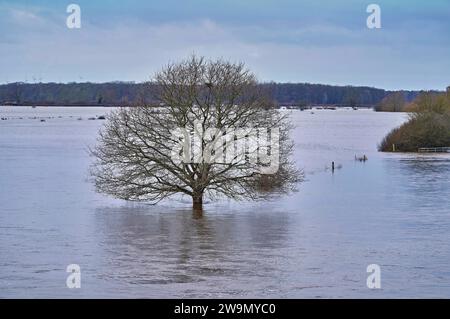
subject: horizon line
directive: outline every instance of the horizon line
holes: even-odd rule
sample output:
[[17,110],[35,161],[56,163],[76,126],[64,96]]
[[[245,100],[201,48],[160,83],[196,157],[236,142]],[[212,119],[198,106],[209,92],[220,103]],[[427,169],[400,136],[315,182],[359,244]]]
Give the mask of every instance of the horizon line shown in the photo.
[[[429,89],[389,89],[366,85],[342,84],[315,83],[309,82],[294,82],[288,81],[284,82],[270,81],[259,81],[258,84],[291,84],[296,85],[300,84],[307,85],[317,85],[337,87],[345,87],[366,88],[382,90],[389,92],[396,92],[400,91],[411,92],[445,92],[450,85],[441,89],[435,89],[437,88]],[[33,85],[46,84],[57,84],[61,85],[78,84],[141,84],[152,83],[152,81],[137,81],[115,80],[110,81],[100,82],[87,81],[79,82],[76,81],[62,82],[51,81],[47,82],[29,82],[25,81],[5,82],[0,83],[0,86],[6,85],[17,84]]]

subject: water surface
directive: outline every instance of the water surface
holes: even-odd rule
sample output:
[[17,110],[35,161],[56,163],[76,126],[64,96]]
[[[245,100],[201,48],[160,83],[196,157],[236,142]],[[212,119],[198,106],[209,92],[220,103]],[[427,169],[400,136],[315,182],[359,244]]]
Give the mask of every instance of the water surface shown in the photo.
[[[168,201],[156,206],[129,203],[96,194],[88,180],[89,157],[85,149],[94,144],[97,132],[104,121],[87,119],[108,113],[108,108],[54,108],[0,107],[0,116],[9,119],[0,122],[0,297],[185,297],[274,297],[349,297],[368,298],[391,297],[450,297],[450,155],[385,154],[376,152],[376,147],[386,133],[403,122],[407,115],[396,113],[377,113],[365,110],[292,112],[297,128],[293,133],[296,144],[296,162],[307,173],[298,193],[266,202],[234,202],[225,200],[206,204],[203,218],[192,215],[189,199]],[[371,290],[366,287],[366,266],[373,263],[380,264],[382,272],[382,290]],[[82,289],[66,289],[66,266],[73,263],[81,265]],[[370,159],[364,163],[354,161],[354,156],[364,154]],[[339,167],[332,175],[331,160]]]

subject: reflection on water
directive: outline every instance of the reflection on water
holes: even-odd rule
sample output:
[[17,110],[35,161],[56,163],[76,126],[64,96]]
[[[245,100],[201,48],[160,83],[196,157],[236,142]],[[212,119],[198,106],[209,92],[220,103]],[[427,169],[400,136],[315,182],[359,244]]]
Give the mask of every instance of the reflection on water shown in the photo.
[[424,229],[431,234],[435,233],[439,231],[446,232],[450,229],[450,157],[446,155],[438,155],[422,156],[408,156],[399,159],[393,158],[388,160],[385,167],[394,182],[391,189],[396,197],[395,205],[403,211],[408,211],[407,218],[402,218],[404,225],[411,225],[411,223],[420,223],[421,227],[413,230],[417,233]]
[[437,182],[446,180],[450,169],[448,156],[444,155],[441,156],[437,155],[416,155],[411,157],[401,158],[397,161],[399,165],[407,166],[408,171],[412,172],[411,176],[420,180],[424,178],[426,182],[435,181]]
[[[159,208],[144,206],[138,207],[100,208],[96,210],[96,232],[105,249],[107,263],[101,267],[107,270],[104,279],[124,281],[130,284],[170,284],[193,283],[224,278],[252,277],[257,276],[261,278],[273,276],[275,264],[267,258],[278,255],[277,250],[283,248],[289,232],[288,216],[279,212],[258,214],[227,211],[226,214],[205,211],[204,216],[200,219],[189,210],[179,210],[166,213]],[[130,262],[136,267],[130,268]]]
[[[367,298],[390,297],[450,297],[450,155],[383,154],[376,151],[376,145],[389,130],[404,121],[405,115],[355,111],[294,112],[296,153],[297,164],[305,169],[307,180],[296,194],[259,203],[223,201],[207,204],[203,216],[192,213],[189,201],[170,200],[156,206],[126,203],[96,194],[86,179],[89,162],[85,147],[94,143],[101,121],[77,121],[78,116],[87,117],[104,114],[104,108],[9,108],[5,111],[11,119],[0,124],[0,297],[277,297],[360,297]],[[366,266],[373,263],[380,264],[382,272],[382,290],[371,290],[366,287]],[[73,263],[80,264],[82,273],[82,289],[66,289],[66,266]],[[31,116],[54,115],[44,123],[27,119],[28,112]],[[364,154],[370,159],[364,163],[354,161],[354,156]],[[342,168],[333,173],[326,169],[333,161]]]

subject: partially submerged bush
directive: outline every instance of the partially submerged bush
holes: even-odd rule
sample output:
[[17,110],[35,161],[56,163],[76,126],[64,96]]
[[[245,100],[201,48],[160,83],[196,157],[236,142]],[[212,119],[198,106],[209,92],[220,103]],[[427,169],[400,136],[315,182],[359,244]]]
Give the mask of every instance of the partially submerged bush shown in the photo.
[[422,93],[412,104],[412,108],[415,112],[411,114],[410,120],[399,127],[391,131],[384,139],[379,146],[379,150],[385,152],[395,151],[406,152],[417,152],[419,148],[426,147],[450,147],[450,94]]

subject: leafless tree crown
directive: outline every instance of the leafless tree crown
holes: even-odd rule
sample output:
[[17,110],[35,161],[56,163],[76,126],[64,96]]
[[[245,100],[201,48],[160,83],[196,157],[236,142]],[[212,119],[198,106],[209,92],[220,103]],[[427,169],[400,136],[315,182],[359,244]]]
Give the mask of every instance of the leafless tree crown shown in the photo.
[[[91,170],[98,191],[123,199],[157,202],[169,196],[179,193],[192,196],[194,203],[201,205],[204,194],[211,198],[222,196],[238,199],[251,199],[264,198],[275,192],[285,193],[294,190],[302,175],[290,160],[293,145],[289,137],[290,124],[287,117],[274,108],[268,93],[260,88],[254,75],[241,63],[232,63],[221,60],[212,61],[193,56],[183,62],[169,64],[155,75],[152,87],[158,88],[155,94],[159,101],[159,105],[122,108],[111,113],[99,136],[97,146],[90,152],[96,158]],[[241,138],[249,139],[255,133],[254,128],[262,128],[268,132],[275,128],[279,129],[279,142],[276,150],[279,154],[278,170],[272,174],[262,174],[257,167],[268,164],[248,160],[253,152],[260,151],[258,147],[242,149],[242,154],[232,153],[234,157],[231,161],[223,160],[234,146],[225,139],[217,139],[234,130],[245,128],[249,131],[243,136],[231,135],[234,143]],[[174,133],[179,128],[183,128],[197,136],[198,147],[209,156],[209,160],[177,161],[175,155],[186,154],[186,147],[179,149],[181,138]],[[220,152],[207,147],[219,143]],[[274,148],[268,147],[267,152],[274,152]],[[187,154],[187,159],[193,159]]]

